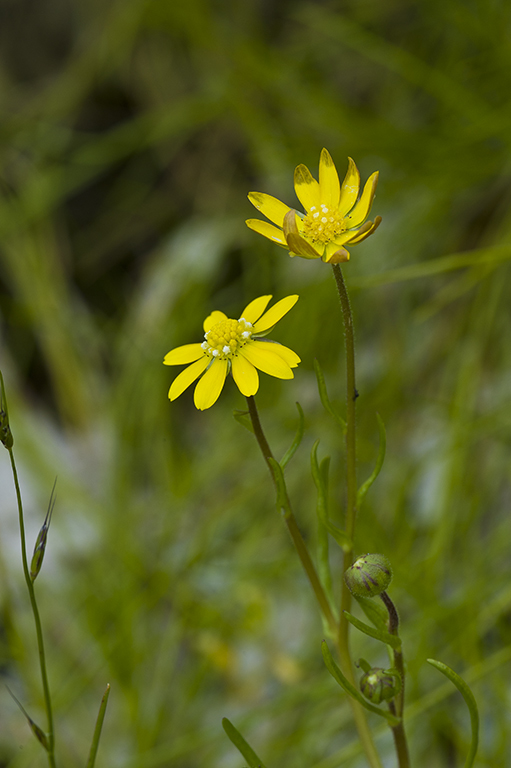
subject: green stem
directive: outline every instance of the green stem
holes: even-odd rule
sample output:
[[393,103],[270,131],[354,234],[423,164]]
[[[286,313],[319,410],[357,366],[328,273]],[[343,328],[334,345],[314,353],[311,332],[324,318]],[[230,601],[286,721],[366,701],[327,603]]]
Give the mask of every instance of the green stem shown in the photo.
[[27,558],[23,508],[16,466],[12,449],[8,449],[10,457],[18,505],[22,560],[24,576],[29,594],[35,625],[42,682],[45,705],[48,723],[48,745],[47,754],[50,768],[56,768],[54,751],[55,741],[51,698],[46,667],[46,661],[42,629],[33,583],[30,577],[28,562]]
[[[333,272],[341,305],[345,337],[346,369],[346,483],[347,491],[345,529],[349,541],[353,542],[354,537],[357,506],[356,443],[356,400],[358,396],[355,379],[355,348],[353,319],[349,297],[341,269],[338,264],[332,264]],[[355,683],[349,645],[349,624],[344,612],[350,613],[352,598],[343,578],[341,584],[341,605],[338,638],[338,649],[342,670],[350,682]],[[381,768],[381,763],[373,741],[364,710],[358,702],[349,698],[360,740],[371,768]],[[351,566],[354,560],[353,543],[343,551],[343,573]]]
[[[292,509],[290,500],[286,492],[282,502],[282,513],[294,545],[310,583],[322,613],[327,621],[335,636],[337,632],[337,624],[328,600],[302,536]],[[264,458],[270,471],[276,490],[278,490],[274,469],[270,460],[275,460],[265,436],[261,425],[254,397],[249,395],[247,402],[254,433]]]
[[[402,718],[399,724],[391,728],[393,733],[394,741],[398,759],[399,768],[410,768],[410,761],[403,719]],[[403,718],[405,686],[405,675],[404,660],[401,648],[393,650],[394,658],[394,667],[399,672],[401,679],[401,689],[396,698],[395,706],[391,707],[391,711],[399,717]],[[389,595],[384,591],[379,595],[387,609],[389,617],[388,626],[389,632],[397,637],[399,636],[399,619],[397,611]]]

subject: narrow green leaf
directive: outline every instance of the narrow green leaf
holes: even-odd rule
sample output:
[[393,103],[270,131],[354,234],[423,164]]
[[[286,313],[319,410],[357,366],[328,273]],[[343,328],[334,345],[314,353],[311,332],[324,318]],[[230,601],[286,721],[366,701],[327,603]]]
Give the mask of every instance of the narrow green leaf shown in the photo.
[[387,710],[382,710],[368,702],[358,690],[348,681],[334,661],[332,657],[326,642],[322,640],[322,652],[325,663],[329,672],[339,685],[353,698],[368,710],[385,718],[391,727],[399,724],[400,718],[393,715]]
[[280,464],[274,458],[269,458],[268,461],[272,468],[277,491],[277,498],[276,503],[278,508],[281,509],[288,510],[288,496],[283,471]]
[[319,520],[342,549],[348,550],[352,547],[352,542],[344,531],[333,524],[328,518],[328,495],[327,474],[328,464],[323,460],[320,468],[317,457],[317,450],[320,442],[318,439],[314,444],[311,451],[311,468],[313,479],[317,489],[318,495],[316,508]]
[[46,751],[49,751],[49,743],[47,735],[32,719],[27,712],[21,703],[18,699],[6,685],[6,687],[9,693],[13,699],[17,704],[19,708],[24,715],[26,719],[31,730],[37,739],[41,744]]
[[222,718],[222,725],[225,732],[232,743],[237,748],[248,764],[249,768],[265,768],[264,764],[239,732],[227,718]]
[[110,685],[108,684],[101,701],[93,736],[90,752],[86,768],[94,768],[100,738],[108,700],[110,691]]
[[384,461],[386,449],[386,432],[384,424],[379,414],[376,414],[378,422],[379,434],[379,449],[375,467],[369,478],[362,484],[357,493],[357,508],[360,509],[362,504],[369,489],[380,473]]
[[401,649],[401,640],[398,636],[391,634],[387,631],[382,630],[371,626],[364,623],[348,612],[344,610],[344,614],[347,620],[360,631],[371,637],[372,637],[388,645],[397,650]]
[[320,367],[319,363],[315,358],[314,363],[314,367],[317,379],[319,395],[323,406],[327,412],[331,415],[341,428],[344,434],[346,432],[347,426],[345,421],[334,409],[328,397],[324,376]]
[[388,612],[380,601],[365,597],[355,596],[355,598],[361,607],[368,619],[378,628],[384,631],[387,631],[388,623]]
[[247,411],[238,410],[234,410],[233,415],[236,421],[244,427],[250,432],[254,435],[254,431],[252,423]]
[[471,730],[472,732],[470,749],[465,762],[465,768],[472,768],[474,763],[478,748],[479,734],[479,715],[476,701],[472,692],[466,682],[455,672],[448,666],[443,663],[433,659],[427,659],[428,663],[436,668],[441,672],[453,683],[463,696],[469,710],[471,722]]
[[303,410],[298,402],[295,403],[297,407],[299,415],[299,423],[296,435],[290,447],[286,452],[280,462],[280,466],[284,469],[294,455],[300,444],[302,440],[304,432],[304,415]]

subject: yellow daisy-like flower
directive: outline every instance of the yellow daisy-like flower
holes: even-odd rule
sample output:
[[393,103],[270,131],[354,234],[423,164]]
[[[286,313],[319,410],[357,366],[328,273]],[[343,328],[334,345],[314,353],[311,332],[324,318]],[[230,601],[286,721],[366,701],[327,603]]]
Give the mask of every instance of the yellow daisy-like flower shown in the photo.
[[299,256],[309,259],[322,258],[323,262],[336,263],[348,261],[351,256],[344,246],[358,244],[373,233],[382,221],[379,215],[372,221],[365,221],[370,211],[375,194],[379,172],[372,173],[359,199],[360,174],[353,160],[349,158],[348,170],[341,187],[335,166],[328,151],[323,149],[320,156],[319,173],[319,182],[313,178],[308,168],[302,164],[295,169],[294,180],[296,194],[307,214],[299,213],[266,193],[252,192],[248,195],[250,202],[274,224],[251,218],[245,222],[250,228],[289,250],[291,256]]
[[292,379],[294,375],[292,369],[298,365],[300,358],[290,349],[276,342],[259,340],[258,336],[265,336],[273,327],[294,305],[299,297],[293,294],[281,300],[265,312],[272,295],[266,295],[256,299],[247,306],[238,320],[230,319],[221,311],[213,311],[204,322],[205,340],[201,343],[188,344],[171,350],[164,358],[164,365],[191,364],[176,377],[169,390],[169,397],[171,401],[180,396],[196,379],[200,377],[194,392],[194,404],[200,410],[205,410],[216,402],[223,388],[227,374],[231,371],[236,384],[243,395],[252,397],[259,389],[259,377],[257,369],[281,379]]

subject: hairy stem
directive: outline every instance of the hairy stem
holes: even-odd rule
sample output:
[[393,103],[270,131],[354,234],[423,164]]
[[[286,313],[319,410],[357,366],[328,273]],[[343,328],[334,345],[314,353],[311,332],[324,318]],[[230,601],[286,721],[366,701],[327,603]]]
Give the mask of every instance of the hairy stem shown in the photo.
[[[399,768],[410,768],[410,760],[403,720],[400,723],[392,728],[395,746],[398,758]],[[401,648],[394,650],[394,667],[399,672],[401,679],[401,689],[399,693],[396,697],[396,704],[390,709],[399,717],[403,718],[405,686],[405,675],[404,660]],[[389,632],[395,636],[399,636],[399,619],[397,611],[389,595],[384,591],[379,595],[387,609],[389,617],[388,624]]]

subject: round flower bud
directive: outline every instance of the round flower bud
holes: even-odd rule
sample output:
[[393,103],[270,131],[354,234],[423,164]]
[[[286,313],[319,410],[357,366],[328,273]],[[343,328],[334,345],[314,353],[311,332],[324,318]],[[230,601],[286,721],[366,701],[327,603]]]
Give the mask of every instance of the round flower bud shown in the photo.
[[378,554],[366,554],[357,559],[344,574],[345,583],[352,594],[357,597],[373,597],[379,595],[388,588],[392,578],[392,569],[389,561],[384,555]]
[[399,673],[394,670],[385,670],[381,668],[372,668],[363,675],[360,680],[360,689],[365,698],[375,704],[379,704],[383,701],[389,701],[397,695],[401,689],[401,679]]

